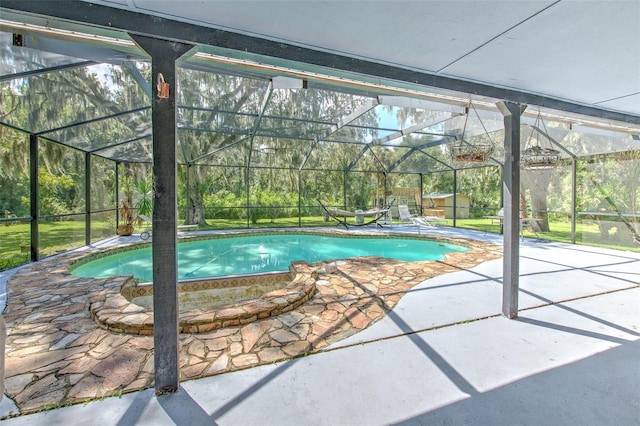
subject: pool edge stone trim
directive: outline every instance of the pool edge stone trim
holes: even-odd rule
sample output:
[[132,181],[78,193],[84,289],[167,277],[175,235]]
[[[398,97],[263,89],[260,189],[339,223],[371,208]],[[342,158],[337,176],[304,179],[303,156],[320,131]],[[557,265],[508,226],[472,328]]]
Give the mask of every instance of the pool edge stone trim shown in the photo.
[[[222,231],[215,234],[193,235],[186,235],[179,238],[179,242],[193,242],[214,239],[224,239],[245,236],[290,234],[299,235],[314,235],[355,239],[359,239],[384,236],[384,237],[400,239],[424,239],[457,245],[471,249],[475,246],[475,241],[462,238],[448,237],[434,235],[421,235],[397,233],[391,231],[381,234],[377,232],[365,231],[358,232],[357,234],[352,233],[348,230],[337,229],[329,230],[319,230],[311,229],[302,231],[297,229],[276,229],[278,230],[230,231]],[[89,262],[111,255],[151,247],[152,242],[146,241],[139,241],[141,242],[124,243],[104,249],[101,249],[79,252],[81,256],[77,256],[69,260],[67,267],[69,273],[73,274],[73,270]],[[325,260],[326,263],[331,260]]]
[[[232,326],[243,325],[257,320],[279,315],[293,310],[312,298],[316,290],[317,271],[310,263],[300,261],[292,263],[290,277],[294,277],[285,287],[265,293],[261,298],[255,298],[220,306],[204,309],[192,309],[179,312],[178,328],[180,333],[202,333]],[[132,277],[125,277],[121,287],[106,288],[90,299],[89,304],[90,316],[100,328],[119,333],[143,335],[153,335],[154,312],[131,302],[132,298],[140,295],[139,289],[143,290],[144,295],[150,295],[154,292],[151,285],[139,287],[136,279]],[[274,274],[267,274],[266,279],[273,279]],[[223,281],[210,279],[204,281]],[[256,275],[253,280],[261,278]]]

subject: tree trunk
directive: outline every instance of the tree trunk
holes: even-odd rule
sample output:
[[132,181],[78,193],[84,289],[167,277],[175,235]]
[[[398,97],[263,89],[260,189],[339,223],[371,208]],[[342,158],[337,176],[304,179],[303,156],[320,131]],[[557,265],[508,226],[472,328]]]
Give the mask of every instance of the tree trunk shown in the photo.
[[196,167],[188,167],[188,181],[189,188],[187,200],[187,206],[186,211],[185,224],[192,225],[207,225],[206,221],[204,205],[204,198],[201,189],[205,186],[201,184],[202,179]]
[[522,173],[522,177],[523,187],[528,188],[531,198],[532,217],[539,220],[532,222],[532,229],[537,232],[549,232],[549,225],[547,212],[548,206],[547,202],[548,190],[552,175],[553,170],[545,170],[541,171],[531,171]]
[[533,212],[532,217],[540,219],[532,223],[532,228],[538,232],[549,232],[549,227],[548,216],[546,212],[548,208],[547,202],[546,192],[544,197],[536,197],[532,196],[531,207]]
[[204,203],[202,195],[195,191],[191,192],[188,200],[187,201],[187,209],[185,221],[185,224],[190,224],[207,225],[204,210]]

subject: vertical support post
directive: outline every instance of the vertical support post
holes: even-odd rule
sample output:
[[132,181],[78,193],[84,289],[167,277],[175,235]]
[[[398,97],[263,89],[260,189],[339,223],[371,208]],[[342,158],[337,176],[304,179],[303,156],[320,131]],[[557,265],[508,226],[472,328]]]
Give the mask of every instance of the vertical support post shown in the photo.
[[504,240],[503,275],[503,290],[502,311],[505,316],[512,319],[517,317],[518,311],[519,271],[519,243],[520,221],[519,205],[520,191],[520,117],[527,105],[503,101],[496,104],[504,117],[505,137],[504,142],[505,158],[504,163],[503,188],[505,196],[504,203]]
[[455,168],[453,171],[453,227],[456,227],[457,211],[457,171]]
[[191,182],[190,181],[190,177],[192,164],[188,163],[186,166],[186,188],[185,211],[185,220],[188,224],[189,214],[189,210],[191,206],[190,187]]
[[119,189],[119,181],[120,183],[119,176],[119,166],[120,162],[116,162],[115,165],[115,174],[114,172],[115,180],[115,190],[116,212],[115,211],[116,218],[116,229],[118,228],[119,224],[120,215],[119,214]]
[[302,225],[301,217],[302,217],[301,211],[302,209],[302,181],[301,183],[302,177],[301,171],[299,168],[298,173],[298,226],[301,227]]
[[34,134],[30,134],[30,154],[29,152],[30,160],[30,217],[31,215],[30,226],[31,242],[30,253],[31,261],[36,262],[39,258],[39,181],[38,177],[39,161],[38,156],[39,146],[38,137]]
[[571,243],[574,244],[576,243],[576,229],[577,211],[576,213],[577,205],[577,160],[575,156],[572,159],[572,182],[571,205]]
[[154,233],[152,245],[153,255],[153,271],[154,293],[153,297],[154,317],[154,346],[155,384],[156,394],[172,393],[176,391],[179,385],[178,346],[177,326],[178,322],[177,265],[177,244],[176,229],[177,225],[176,190],[176,109],[175,105],[176,79],[175,61],[166,59],[152,48],[152,78],[161,73],[169,84],[170,99],[159,99],[154,95],[152,110],[154,197],[153,224]]
[[251,181],[250,177],[251,171],[250,165],[248,163],[246,170],[246,209],[247,223],[246,225],[248,230],[250,228],[251,220],[250,194],[251,190],[251,184],[250,186]]
[[85,154],[85,245],[89,245],[91,242],[91,210],[92,212],[91,203],[91,153],[87,152]]
[[388,205],[387,198],[387,172],[383,173],[383,206],[386,205]]
[[[504,205],[504,186],[503,184],[500,188],[500,207],[502,208]],[[505,175],[505,169],[503,164],[501,167],[501,178],[504,183]],[[500,232],[502,235],[502,228]]]
[[345,171],[343,171],[343,208],[346,209],[347,207],[347,192],[346,188],[347,184],[347,172]]
[[194,46],[149,37],[132,35],[133,39],[152,57],[152,82],[158,84],[152,98],[153,164],[154,186],[153,234],[152,247],[153,268],[154,350],[155,380],[155,394],[160,395],[177,391],[179,385],[178,342],[177,244],[177,186],[176,182],[177,168],[177,125],[176,88],[177,72],[176,61]]
[[420,184],[419,187],[420,187],[419,192],[419,214],[422,215],[424,214],[423,207],[422,202],[423,204],[423,175],[421,172],[419,175]]

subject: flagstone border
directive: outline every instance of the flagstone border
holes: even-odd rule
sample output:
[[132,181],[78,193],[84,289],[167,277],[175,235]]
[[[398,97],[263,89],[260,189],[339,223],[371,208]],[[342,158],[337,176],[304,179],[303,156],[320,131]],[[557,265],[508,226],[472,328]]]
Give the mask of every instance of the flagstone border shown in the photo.
[[[312,270],[307,262],[294,262],[291,266],[291,273],[256,275],[249,277],[235,277],[230,279],[190,281],[178,291],[187,291],[191,288],[201,290],[213,288],[224,288],[250,283],[254,283],[264,280],[268,281],[288,279],[290,282],[281,289],[268,292],[258,299],[251,299],[216,307],[184,310],[179,312],[178,328],[180,333],[202,333],[226,327],[246,324],[257,320],[279,315],[291,311],[310,299],[315,291],[317,272]],[[103,290],[97,295],[91,298],[89,310],[92,318],[102,328],[116,332],[143,335],[153,335],[154,317],[152,309],[148,309],[130,302],[135,297],[154,294],[152,285],[138,287],[135,279],[128,279],[120,289],[111,287]],[[232,281],[231,285],[224,281]],[[220,284],[215,287],[211,284]]]

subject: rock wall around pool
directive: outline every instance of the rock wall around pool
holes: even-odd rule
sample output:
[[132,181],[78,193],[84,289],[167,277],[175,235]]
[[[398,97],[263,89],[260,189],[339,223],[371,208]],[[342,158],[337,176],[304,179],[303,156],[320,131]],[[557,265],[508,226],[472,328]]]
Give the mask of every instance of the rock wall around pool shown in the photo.
[[[309,300],[315,292],[317,273],[312,266],[305,262],[295,262],[291,265],[289,273],[267,274],[226,278],[188,281],[179,283],[179,293],[217,288],[226,288],[268,281],[286,281],[282,288],[265,293],[262,297],[250,299],[215,307],[192,309],[179,311],[179,333],[202,333],[221,328],[249,323],[293,310]],[[137,297],[153,295],[153,286],[147,283],[140,286],[135,278],[130,278],[119,288],[109,288],[92,297],[89,302],[89,309],[92,319],[102,328],[112,331],[130,334],[153,335],[154,314],[152,310],[131,302]]]

